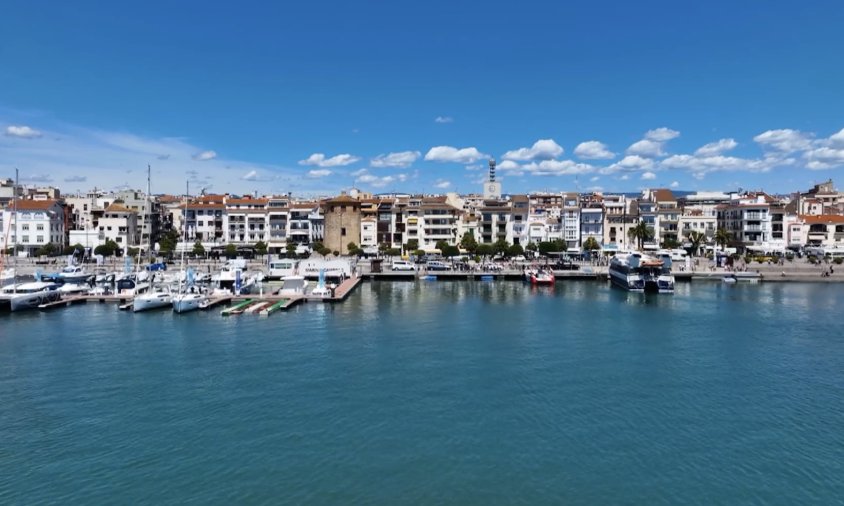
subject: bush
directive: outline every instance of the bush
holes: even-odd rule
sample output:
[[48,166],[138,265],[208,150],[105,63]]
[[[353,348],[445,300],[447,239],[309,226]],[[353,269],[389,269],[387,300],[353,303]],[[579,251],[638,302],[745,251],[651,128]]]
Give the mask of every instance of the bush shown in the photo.
[[833,260],[834,264],[839,265],[841,265],[843,262],[844,264],[844,258],[838,257]]

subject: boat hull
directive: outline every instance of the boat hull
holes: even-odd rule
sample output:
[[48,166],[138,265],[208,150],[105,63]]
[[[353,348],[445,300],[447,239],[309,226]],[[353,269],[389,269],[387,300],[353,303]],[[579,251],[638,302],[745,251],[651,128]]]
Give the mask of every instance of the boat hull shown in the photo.
[[173,311],[177,313],[184,313],[200,309],[200,305],[208,298],[201,296],[189,295],[187,296],[181,296],[174,297],[172,303]]
[[46,291],[28,294],[17,295],[10,297],[10,310],[13,312],[28,310],[33,309],[37,309],[39,305],[60,300],[61,294],[54,290]]
[[139,312],[168,307],[172,305],[172,296],[163,293],[161,296],[153,297],[136,297],[133,301],[133,312]]

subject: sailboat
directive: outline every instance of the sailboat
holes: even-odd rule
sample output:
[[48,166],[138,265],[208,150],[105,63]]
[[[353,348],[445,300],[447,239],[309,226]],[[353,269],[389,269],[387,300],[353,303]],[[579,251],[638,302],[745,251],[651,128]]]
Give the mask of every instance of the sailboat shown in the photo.
[[[172,302],[173,310],[177,313],[183,313],[199,309],[201,304],[207,303],[207,297],[198,290],[194,283],[195,279],[192,269],[187,269],[184,281],[184,292],[181,275],[179,279],[178,293],[173,297]],[[187,245],[187,213],[189,189],[189,182],[187,188],[185,198],[184,217],[183,221],[184,225],[184,234],[183,245]],[[184,260],[186,247],[182,247],[180,270],[185,271]]]
[[13,222],[15,229],[15,240],[12,247],[13,253],[13,267],[11,271],[12,282],[0,290],[0,305],[4,310],[17,311],[36,308],[41,304],[57,301],[62,295],[57,290],[59,285],[51,282],[41,282],[40,274],[36,273],[34,282],[18,284],[16,273],[18,235],[17,230],[17,202],[18,180],[18,170],[16,169],[15,185],[13,189]]
[[[134,312],[138,312],[171,306],[173,299],[169,286],[155,286],[155,276],[153,273],[152,278],[151,288],[148,292],[138,295],[134,298],[132,308]],[[148,180],[146,202],[146,215],[145,224],[148,230],[148,243],[147,256],[152,250],[152,237],[151,216],[150,209],[151,205],[150,198],[151,187],[150,180],[150,167],[148,164]]]

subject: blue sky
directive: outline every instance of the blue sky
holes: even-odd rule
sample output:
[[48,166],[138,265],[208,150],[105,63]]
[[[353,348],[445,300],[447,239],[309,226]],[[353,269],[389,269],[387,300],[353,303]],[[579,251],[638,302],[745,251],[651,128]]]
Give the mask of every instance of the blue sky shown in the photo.
[[633,191],[644,187],[669,186],[685,190],[761,188],[775,193],[803,189],[818,181],[844,177],[844,66],[840,65],[844,43],[844,2],[660,2],[313,2],[271,4],[252,2],[40,2],[6,1],[0,26],[0,177],[12,176],[17,165],[24,183],[54,184],[66,190],[145,186],[146,163],[153,166],[153,192],[180,191],[186,178],[210,191],[329,193],[354,186],[365,190],[422,192],[479,191],[486,155],[499,159],[505,192],[578,190]]

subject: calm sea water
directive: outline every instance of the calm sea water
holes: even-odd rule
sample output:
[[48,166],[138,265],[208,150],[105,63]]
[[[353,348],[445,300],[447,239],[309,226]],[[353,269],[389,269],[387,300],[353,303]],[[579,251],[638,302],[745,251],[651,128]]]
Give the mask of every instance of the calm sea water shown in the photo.
[[680,284],[674,297],[628,294],[597,283],[577,282],[540,290],[513,282],[366,283],[343,305],[310,304],[267,318],[248,316],[222,318],[215,312],[174,315],[169,311],[139,315],[98,304],[0,317],[0,503],[151,504],[175,503],[274,504],[834,504],[844,499],[844,326],[840,317],[844,286],[784,284],[740,285]]

